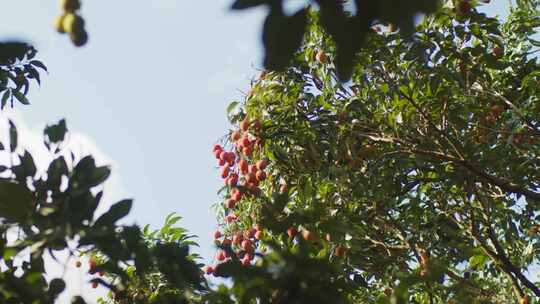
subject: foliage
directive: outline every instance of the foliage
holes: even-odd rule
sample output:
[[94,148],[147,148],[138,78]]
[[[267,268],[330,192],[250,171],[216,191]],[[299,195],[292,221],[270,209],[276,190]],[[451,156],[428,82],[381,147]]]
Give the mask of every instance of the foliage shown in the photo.
[[[165,220],[163,227],[158,230],[151,231],[148,225],[143,228],[142,235],[145,245],[154,256],[159,259],[162,255],[170,253],[172,258],[154,263],[143,272],[136,264],[129,265],[123,270],[130,280],[125,284],[126,290],[122,295],[109,292],[109,299],[101,299],[99,303],[186,303],[186,298],[195,298],[208,287],[202,285],[199,267],[195,262],[200,257],[195,254],[188,254],[189,246],[198,246],[195,242],[191,240],[194,236],[188,235],[185,229],[175,225],[182,218],[175,214],[170,214]],[[115,285],[120,277],[114,274],[106,273],[106,280]],[[98,251],[92,258],[102,264],[105,260]]]
[[[121,299],[128,297],[128,286],[135,280],[145,280],[145,274],[154,269],[161,271],[160,286],[165,281],[171,286],[181,289],[188,287],[194,289],[203,289],[201,273],[194,261],[194,256],[189,255],[189,245],[193,245],[182,229],[171,226],[180,218],[168,217],[166,224],[157,236],[165,242],[149,245],[155,235],[136,227],[116,224],[130,212],[132,200],[124,200],[112,205],[108,211],[98,216],[94,214],[104,193],[98,189],[111,173],[107,166],[97,166],[91,155],[79,158],[69,151],[64,151],[67,129],[64,119],[57,124],[46,126],[44,134],[44,142],[50,153],[52,160],[45,172],[39,172],[30,153],[17,146],[17,131],[13,123],[9,122],[10,143],[2,143],[1,148],[12,163],[1,166],[0,189],[0,261],[8,267],[0,275],[0,298],[2,303],[52,303],[66,286],[62,277],[46,282],[43,254],[48,253],[54,257],[56,252],[67,250],[71,257],[99,252],[99,259],[91,260],[90,274],[103,273],[115,278],[114,285],[99,278],[92,279],[95,288],[99,283],[108,287]],[[124,269],[126,264],[136,266],[137,272]],[[85,303],[79,296],[74,302]]]
[[[216,153],[225,179],[236,173],[237,186],[229,184],[222,190],[225,201],[218,206],[222,227],[218,241],[223,250],[229,250],[224,262],[211,269],[218,275],[232,276],[234,283],[231,292],[240,303],[307,303],[315,295],[323,302],[374,303],[509,303],[519,299],[526,304],[530,296],[540,297],[540,290],[526,273],[529,268],[538,263],[539,139],[539,63],[531,55],[538,51],[538,42],[531,37],[540,24],[537,1],[519,1],[503,24],[471,8],[466,14],[456,15],[451,4],[419,23],[412,41],[387,27],[367,34],[366,47],[359,53],[350,85],[340,84],[335,69],[339,47],[316,24],[322,13],[313,15],[306,40],[288,71],[264,73],[254,83],[242,107],[236,101],[230,108],[231,122],[239,124],[239,131],[232,131],[221,149],[232,151],[238,161],[232,165],[222,161],[222,153]],[[252,185],[249,173],[242,172],[240,161],[255,162],[268,159],[267,178]],[[319,285],[310,278],[334,283],[324,289],[330,300],[308,287]],[[244,256],[252,251],[258,256],[256,264],[235,262],[235,255]],[[258,142],[250,154],[245,153],[244,136]],[[233,238],[249,238],[255,248],[248,250]],[[252,229],[266,232],[260,241],[250,236]],[[235,188],[245,195],[231,205]],[[295,262],[295,252],[301,252],[307,263]]]
[[[319,23],[332,38],[336,45],[335,60],[338,75],[341,80],[349,80],[353,72],[354,56],[366,44],[366,39],[372,27],[378,24],[391,24],[400,28],[403,36],[409,36],[413,33],[415,16],[420,13],[426,14],[435,12],[442,1],[436,0],[411,0],[407,1],[393,0],[355,0],[353,4],[355,12],[351,13],[344,5],[349,1],[335,0],[306,0],[306,5],[314,5],[318,6],[320,13]],[[269,13],[265,20],[262,35],[265,51],[264,66],[271,70],[283,71],[289,64],[302,43],[307,24],[307,8],[302,9],[288,17],[283,8],[286,1],[280,0],[235,0],[231,9],[239,10],[264,5],[269,6]]]
[[43,70],[47,70],[43,63],[35,59],[37,52],[33,47],[25,43],[17,42],[0,42],[0,109],[3,109],[9,103],[12,108],[14,104],[14,99],[19,102],[25,105],[30,104],[26,96],[30,87],[30,81],[34,80],[39,84],[41,83],[39,69]]

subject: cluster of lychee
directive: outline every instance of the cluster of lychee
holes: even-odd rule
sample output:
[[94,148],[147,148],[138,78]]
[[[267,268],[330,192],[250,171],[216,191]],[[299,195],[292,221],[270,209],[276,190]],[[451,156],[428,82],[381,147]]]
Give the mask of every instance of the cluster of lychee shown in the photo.
[[[243,198],[249,196],[255,196],[259,195],[261,191],[259,186],[267,177],[266,169],[268,165],[268,161],[264,159],[256,161],[253,158],[254,151],[262,146],[263,140],[258,136],[261,128],[261,123],[258,119],[250,120],[246,117],[239,125],[239,130],[231,131],[230,138],[233,147],[231,151],[227,151],[221,146],[216,144],[213,149],[214,154],[220,167],[220,175],[224,180],[225,184],[230,190],[226,200],[225,205],[228,210],[227,214],[224,219],[226,224],[231,224],[240,218],[232,211]],[[220,231],[216,231],[214,235],[217,244],[223,247],[230,247],[234,252],[243,265],[251,264],[254,259],[255,248],[259,240],[263,239],[264,231],[258,226],[242,230],[230,232],[230,236],[226,236]],[[230,257],[227,251],[221,249],[217,252],[216,259],[219,262],[227,261]],[[212,274],[215,270],[214,266],[207,265],[202,270],[207,274]]]
[[59,16],[55,19],[55,27],[58,32],[62,34],[67,33],[75,46],[80,47],[86,44],[88,40],[88,34],[85,29],[85,22],[83,18],[77,13],[81,8],[81,4],[80,0],[61,0],[60,4],[63,11],[63,14]]
[[[88,272],[90,275],[94,275],[97,274],[101,277],[105,276],[103,271],[98,271],[97,268],[97,263],[95,260],[91,259],[88,262]],[[79,260],[77,260],[75,264],[76,267],[78,268],[82,267],[82,262]],[[92,282],[91,285],[94,289],[98,287],[98,283],[96,282]]]
[[[259,132],[261,127],[260,121],[256,119],[251,121],[247,118],[240,123],[240,130],[233,131],[230,136],[233,147],[232,151],[226,151],[218,144],[214,145],[213,152],[220,167],[220,175],[224,180],[226,186],[230,187],[230,196],[226,202],[227,208],[234,209],[236,205],[242,198],[245,194],[258,195],[260,192],[259,184],[267,178],[267,174],[265,171],[268,165],[267,160],[263,159],[256,162],[250,161],[256,148],[261,146],[263,142],[262,139],[256,136]],[[230,223],[235,217],[232,215],[225,220]]]
[[[230,237],[226,236],[219,230],[214,233],[216,244],[220,245],[224,248],[231,248],[242,265],[250,265],[253,261],[255,257],[255,251],[257,244],[264,236],[264,231],[259,226],[255,226],[242,231],[237,231]],[[222,263],[228,261],[231,257],[226,250],[220,249],[216,254],[216,259],[218,263]],[[211,274],[215,272],[216,266],[206,265],[202,270],[207,274]]]

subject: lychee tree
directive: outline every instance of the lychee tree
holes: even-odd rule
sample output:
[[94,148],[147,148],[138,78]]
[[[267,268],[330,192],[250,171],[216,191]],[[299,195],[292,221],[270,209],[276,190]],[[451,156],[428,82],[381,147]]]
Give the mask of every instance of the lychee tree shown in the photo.
[[540,44],[532,37],[540,23],[538,8],[540,1],[518,1],[503,23],[476,10],[475,3],[447,3],[439,12],[418,23],[413,41],[406,39],[388,23],[374,24],[363,49],[357,55],[350,83],[340,83],[336,68],[336,45],[318,24],[321,14],[308,13],[309,28],[292,66],[284,72],[264,72],[254,81],[244,101],[233,102],[228,109],[230,121],[236,126],[213,150],[225,185],[220,191],[225,201],[216,205],[220,225],[214,236],[219,247],[214,264],[205,267],[206,273],[232,278],[233,286],[229,291],[239,303],[511,303],[532,303],[540,296],[540,290],[535,273],[530,271],[538,263],[539,253],[539,130],[540,66],[534,56]]
[[[371,20],[360,50],[350,68],[351,82],[343,83],[341,47],[330,27],[324,25],[325,9],[300,11],[307,27],[297,47],[289,45],[286,50],[294,53],[291,67],[281,72],[263,72],[244,100],[231,103],[228,112],[233,128],[213,149],[225,186],[219,191],[223,198],[216,206],[220,228],[214,233],[217,249],[214,263],[198,266],[197,256],[189,253],[190,235],[175,224],[179,218],[172,214],[158,232],[117,224],[130,210],[131,200],[120,201],[99,217],[94,212],[103,195],[97,190],[110,174],[109,168],[96,165],[92,157],[62,154],[67,127],[64,121],[46,128],[43,139],[53,158],[46,172],[38,172],[30,153],[19,147],[15,125],[8,123],[10,137],[0,148],[13,162],[0,166],[0,257],[8,269],[0,274],[0,299],[6,303],[52,303],[66,285],[62,278],[45,281],[43,253],[69,249],[74,266],[81,267],[80,254],[92,256],[88,266],[93,286],[103,285],[111,289],[110,297],[100,303],[490,303],[537,302],[540,292],[532,268],[538,263],[539,139],[538,124],[539,66],[535,57],[540,43],[532,38],[539,23],[538,1],[518,1],[503,23],[478,12],[474,1],[450,1],[436,13],[423,19],[412,32],[383,18]],[[28,103],[24,97],[31,79],[39,80],[38,69],[44,69],[30,46],[11,43],[15,56],[0,55],[15,60],[0,62],[3,98]],[[56,26],[75,41],[83,41],[84,23],[77,17],[80,5],[68,6]],[[230,279],[229,284],[212,289],[212,280],[204,280],[202,273]],[[9,231],[18,231],[17,242],[8,242]],[[27,261],[19,267],[13,263],[22,256]],[[256,5],[266,1],[244,1]],[[85,303],[78,296],[73,303]]]

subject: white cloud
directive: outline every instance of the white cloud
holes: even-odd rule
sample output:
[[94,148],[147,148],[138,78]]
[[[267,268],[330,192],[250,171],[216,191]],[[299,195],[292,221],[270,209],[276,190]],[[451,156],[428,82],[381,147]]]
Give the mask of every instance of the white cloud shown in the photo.
[[[88,260],[83,258],[81,268],[75,268],[76,259],[72,258],[65,252],[55,252],[56,261],[48,253],[45,257],[45,265],[48,279],[62,277],[67,283],[66,291],[58,298],[57,303],[69,303],[72,295],[81,295],[91,302],[95,302],[97,296],[106,296],[106,290],[102,288],[92,289],[88,281],[92,278],[88,273]],[[97,165],[109,165],[113,171],[103,187],[104,195],[101,204],[96,212],[100,214],[109,209],[111,204],[125,197],[125,192],[118,171],[118,165],[98,147],[96,143],[90,137],[81,133],[70,131],[66,146],[63,153],[67,156],[71,150],[77,159],[89,155],[93,155]],[[43,141],[43,132],[46,122],[30,128],[18,112],[10,110],[0,111],[0,142],[7,144],[9,136],[8,119],[16,125],[18,134],[18,152],[28,150],[33,156],[38,172],[45,172],[53,156],[45,147]],[[10,163],[8,152],[0,152],[0,164]]]

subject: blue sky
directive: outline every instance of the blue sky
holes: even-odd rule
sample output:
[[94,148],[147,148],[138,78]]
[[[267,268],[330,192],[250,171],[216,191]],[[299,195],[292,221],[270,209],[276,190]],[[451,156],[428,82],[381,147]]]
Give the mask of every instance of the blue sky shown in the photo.
[[[216,193],[221,184],[211,150],[213,143],[227,132],[228,126],[224,110],[229,102],[242,96],[242,91],[247,91],[250,78],[259,73],[255,68],[260,65],[262,53],[259,37],[264,8],[240,13],[228,11],[231,0],[195,1],[173,0],[132,1],[122,0],[84,0],[82,14],[85,18],[90,37],[88,46],[80,49],[73,47],[66,36],[57,34],[52,27],[53,19],[61,12],[55,1],[18,0],[3,4],[1,37],[23,38],[34,43],[39,51],[38,57],[48,65],[50,74],[43,78],[43,87],[32,90],[30,96],[31,106],[20,108],[19,114],[31,129],[39,129],[45,124],[65,117],[71,130],[85,135],[114,166],[116,182],[108,190],[113,192],[112,198],[129,197],[135,198],[134,209],[128,221],[159,226],[169,212],[177,212],[185,218],[181,224],[200,237],[201,253],[210,259],[213,254],[211,235],[215,228],[215,218],[210,206],[218,200]],[[507,2],[498,0],[488,6],[490,14],[503,12]]]

